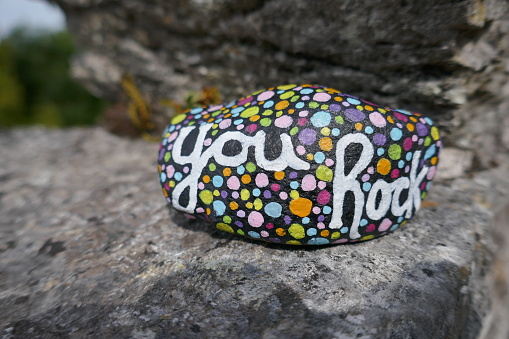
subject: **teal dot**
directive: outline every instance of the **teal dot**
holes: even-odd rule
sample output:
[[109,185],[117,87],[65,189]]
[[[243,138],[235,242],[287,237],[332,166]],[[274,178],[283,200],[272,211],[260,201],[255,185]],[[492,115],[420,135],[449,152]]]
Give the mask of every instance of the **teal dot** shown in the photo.
[[258,197],[261,193],[260,189],[256,188],[254,190],[253,188],[252,195]]
[[182,178],[182,173],[178,172],[177,171],[174,175],[174,178],[178,181],[180,181]]
[[405,166],[405,162],[404,160],[400,160],[398,163],[398,168],[400,168],[400,169],[404,167]]
[[245,170],[245,167],[242,165],[241,165],[237,167],[237,173],[240,175],[244,174]]
[[324,127],[329,125],[331,120],[331,114],[327,112],[323,111],[319,111],[312,116],[310,120],[312,124],[316,127]]
[[393,231],[399,228],[400,225],[398,224],[394,224],[394,225],[390,227],[390,231]]
[[404,219],[404,217],[400,217],[402,216],[398,217],[397,222],[397,223],[401,223]]
[[213,208],[216,213],[216,215],[220,216],[224,214],[226,209],[226,206],[222,201],[216,200],[213,203]]
[[299,187],[299,183],[297,181],[293,181],[290,183],[290,187],[293,189],[297,189]]
[[244,107],[240,106],[241,107],[237,107],[231,110],[232,115],[237,115],[245,109]]
[[273,202],[269,202],[264,208],[265,213],[269,216],[275,218],[281,216],[282,207],[279,203]]
[[256,232],[252,231],[249,231],[248,234],[250,237],[258,239],[260,238],[260,234]]
[[436,150],[436,145],[434,144],[427,149],[425,153],[424,158],[426,160],[430,158],[435,154]]
[[165,182],[167,177],[165,173],[163,172],[161,172],[160,176],[160,180],[161,182]]
[[325,160],[325,156],[324,153],[320,152],[318,152],[314,154],[314,161],[317,163],[321,163]]
[[329,240],[325,238],[319,237],[315,238],[313,238],[308,241],[307,244],[310,245],[324,245],[329,243]]
[[358,100],[354,98],[347,98],[347,101],[351,104],[355,105],[359,105],[361,102]]
[[413,155],[412,152],[408,152],[406,155],[406,160],[409,161],[411,160]]
[[238,119],[233,122],[235,126],[236,125],[240,125],[243,121],[243,119]]
[[203,111],[203,108],[201,107],[196,107],[198,108],[193,108],[190,112],[191,114],[195,114],[199,113]]
[[300,90],[300,93],[303,94],[308,94],[313,93],[313,89],[307,88]]
[[372,185],[370,184],[372,183],[366,182],[364,183],[363,184],[363,190],[366,192],[370,191]]
[[393,128],[390,133],[391,139],[395,141],[397,141],[401,139],[402,137],[402,133],[401,129],[397,128]]
[[304,224],[308,224],[310,222],[310,218],[309,217],[305,217],[302,219],[302,223]]
[[224,181],[223,177],[219,176],[218,177],[217,175],[213,177],[212,182],[215,187],[220,187],[222,186]]
[[331,132],[333,136],[338,136],[340,134],[340,130],[337,128],[333,128]]
[[298,109],[299,109],[303,108],[305,104],[303,102],[299,102],[294,106]]
[[366,226],[368,223],[369,222],[365,219],[361,219],[360,222],[360,226]]
[[324,206],[323,209],[322,208],[324,214],[330,214],[332,210],[333,209],[329,206]]
[[349,228],[347,227],[342,227],[340,230],[341,233],[347,233],[349,230]]
[[274,105],[274,101],[270,100],[268,101],[266,101],[263,105],[264,108],[269,108],[273,106]]
[[306,232],[307,235],[309,236],[313,236],[317,234],[317,229],[315,228],[309,228]]
[[378,156],[382,156],[385,152],[385,149],[383,148],[378,148],[377,150],[377,154]]
[[372,134],[374,131],[372,127],[371,126],[367,126],[365,129],[365,133],[368,134]]

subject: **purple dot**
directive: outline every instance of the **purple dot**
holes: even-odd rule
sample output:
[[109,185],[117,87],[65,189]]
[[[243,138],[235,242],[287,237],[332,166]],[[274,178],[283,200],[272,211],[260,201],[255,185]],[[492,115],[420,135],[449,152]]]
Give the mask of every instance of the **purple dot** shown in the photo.
[[234,224],[239,227],[243,227],[243,223],[239,221],[235,221]]
[[425,125],[421,123],[417,123],[416,126],[417,133],[419,136],[423,136],[427,135],[428,131],[428,129]]
[[316,137],[316,133],[314,130],[306,128],[299,133],[299,137],[298,137],[302,144],[309,145],[310,145],[315,142]]
[[272,197],[272,193],[268,190],[265,190],[264,193],[264,197],[268,199]]
[[318,215],[318,220],[319,222],[323,222],[325,220],[325,216],[324,215],[320,215],[319,217]]
[[290,216],[286,215],[284,218],[284,222],[287,224],[290,224],[291,223],[291,219]]
[[228,192],[224,191],[221,192],[221,197],[224,198],[226,198],[228,196]]
[[354,122],[358,122],[364,120],[366,116],[364,113],[356,109],[352,109],[346,109],[345,112],[345,116],[350,120]]
[[271,242],[275,242],[278,243],[282,240],[281,239],[277,238],[269,238],[270,243]]
[[292,172],[289,174],[289,178],[294,179],[297,177],[297,173],[296,172]]
[[341,106],[337,104],[331,104],[329,107],[330,110],[334,112],[337,112],[341,110]]
[[373,142],[377,145],[384,145],[386,141],[386,136],[382,134],[375,134],[373,137]]

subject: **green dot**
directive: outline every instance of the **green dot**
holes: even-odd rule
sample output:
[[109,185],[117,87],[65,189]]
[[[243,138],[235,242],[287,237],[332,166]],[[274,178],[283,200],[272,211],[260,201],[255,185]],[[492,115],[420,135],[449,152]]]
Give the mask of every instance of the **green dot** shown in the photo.
[[342,116],[336,116],[335,119],[337,123],[342,124],[344,123],[344,120]]
[[164,156],[164,161],[167,162],[171,159],[171,154],[170,152],[166,152]]
[[329,107],[329,105],[323,104],[320,106],[321,111],[322,110],[327,110]]
[[259,110],[259,106],[252,106],[241,112],[240,117],[244,118],[248,118],[257,114],[258,114]]
[[298,126],[297,128],[296,126],[292,128],[289,133],[291,134],[289,135],[295,135],[298,131]]
[[311,108],[315,108],[319,107],[319,104],[316,102],[313,101],[309,102],[308,106]]
[[199,193],[200,200],[201,199],[205,204],[209,204],[212,203],[213,199],[213,195],[211,191],[209,190],[204,190]]
[[296,93],[293,91],[287,91],[280,95],[280,98],[284,100],[285,99],[287,99],[293,96]]
[[218,228],[220,230],[225,231],[230,233],[234,233],[234,232],[231,226],[224,223],[218,223],[217,225],[216,223],[216,228]]
[[269,109],[266,110],[261,114],[267,116],[269,115],[272,115],[273,113],[273,111]]
[[431,143],[431,138],[428,136],[427,136],[424,141],[424,146],[429,146]]
[[317,168],[316,173],[316,177],[321,180],[326,181],[331,181],[333,177],[333,173],[332,171],[329,167],[322,165],[321,165]]
[[290,100],[292,102],[297,102],[295,101],[299,100],[300,96],[298,95],[293,96]]
[[276,113],[276,117],[279,117],[283,115],[283,111],[277,111]]
[[215,171],[216,169],[216,165],[214,163],[210,163],[212,164],[208,164],[210,165],[208,166],[210,171]]
[[243,230],[239,229],[238,228],[237,233],[240,235],[244,235],[245,234]]
[[185,113],[181,113],[183,114],[180,114],[176,116],[171,120],[171,124],[177,124],[181,122],[186,118],[186,114]]
[[218,132],[220,130],[215,129],[217,130],[213,130],[211,133],[212,136],[215,136]]
[[218,116],[221,112],[222,111],[218,110],[216,111],[215,111],[212,113],[211,114],[212,117],[214,117]]
[[187,126],[192,126],[196,124],[196,121],[192,120],[194,121],[189,122]]
[[245,166],[245,167],[248,171],[252,173],[253,172],[256,170],[256,165],[254,163],[250,162],[248,162]]
[[401,146],[397,144],[393,144],[389,147],[388,152],[388,154],[391,159],[394,160],[399,160],[401,156]]
[[232,218],[228,216],[224,216],[223,218],[223,222],[229,224],[232,222]]
[[296,239],[301,239],[305,237],[305,232],[304,227],[298,224],[293,224],[289,227],[288,231],[290,235]]
[[270,126],[272,122],[273,121],[269,118],[264,118],[260,120],[260,124],[265,127]]

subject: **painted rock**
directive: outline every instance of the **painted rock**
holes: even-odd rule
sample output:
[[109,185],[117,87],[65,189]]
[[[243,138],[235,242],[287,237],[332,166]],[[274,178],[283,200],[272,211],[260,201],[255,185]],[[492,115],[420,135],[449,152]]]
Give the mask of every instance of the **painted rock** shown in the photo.
[[429,118],[403,110],[386,108],[326,87],[310,85],[285,85],[256,92],[246,97],[224,105],[195,108],[174,117],[164,132],[159,154],[159,173],[165,199],[177,210],[213,223],[220,230],[270,242],[300,245],[320,245],[361,241],[384,235],[402,226],[418,210],[435,174],[441,142],[438,130]]

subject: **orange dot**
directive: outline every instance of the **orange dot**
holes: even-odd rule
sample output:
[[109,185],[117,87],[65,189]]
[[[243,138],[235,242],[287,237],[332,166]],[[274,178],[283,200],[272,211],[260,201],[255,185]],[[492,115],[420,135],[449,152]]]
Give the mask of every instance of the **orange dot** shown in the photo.
[[312,207],[312,203],[309,199],[303,198],[298,198],[296,199],[291,201],[289,207],[292,213],[300,217],[305,217],[309,215],[311,211]]
[[274,175],[274,176],[277,180],[281,180],[283,179],[285,175],[284,172],[280,171],[279,172],[275,172]]
[[202,179],[204,183],[209,183],[210,181],[210,177],[207,175],[205,175]]
[[210,117],[212,115],[208,114],[205,114],[207,115],[203,115],[202,118],[206,119]]
[[344,100],[342,98],[342,97],[337,96],[333,98],[335,99],[334,100],[339,102],[340,101]]
[[286,235],[286,231],[282,228],[277,228],[276,230],[276,234],[280,236],[282,236]]
[[209,123],[211,123],[215,121],[215,118],[210,118],[210,119],[206,121]]
[[250,175],[246,174],[245,174],[241,177],[241,181],[245,184],[247,184],[251,182],[251,179]]
[[226,176],[230,176],[231,174],[231,169],[227,167],[223,169],[223,175]]
[[438,157],[433,157],[431,160],[431,164],[434,165],[436,165],[438,161]]
[[292,109],[288,110],[289,115],[290,114],[292,114],[296,111],[293,109]]
[[275,105],[275,109],[278,110],[282,110],[288,107],[289,106],[289,102],[286,100],[284,100],[279,102]]
[[409,131],[412,132],[414,131],[415,127],[413,124],[409,123],[407,123],[407,126],[406,126]]
[[164,196],[167,197],[168,197],[168,193],[167,192],[163,187],[162,191]]
[[369,111],[373,111],[374,110],[372,106],[366,105],[364,108]]
[[410,117],[410,120],[413,122],[417,122],[418,120],[418,119],[414,117]]
[[238,207],[239,206],[238,203],[234,202],[230,202],[230,203],[229,205],[231,210],[236,210]]
[[206,208],[206,214],[209,215],[211,214],[211,209],[210,208]]
[[383,158],[379,160],[377,164],[377,170],[380,174],[385,175],[386,175],[390,172],[391,168],[391,164],[390,161],[384,158]]
[[358,131],[362,130],[363,124],[361,123],[357,123],[356,122],[355,127]]
[[394,124],[394,121],[392,116],[387,116],[387,120],[392,124]]
[[320,148],[324,151],[328,151],[332,150],[333,146],[332,143],[332,139],[328,137],[323,137],[325,138],[320,139],[319,144]]
[[327,237],[329,234],[329,230],[322,230],[320,233],[321,236],[323,237]]
[[248,119],[253,122],[254,122],[259,120],[260,118],[260,116],[259,115],[255,115],[253,116],[252,116]]
[[224,119],[231,117],[231,113],[228,113],[224,115]]

